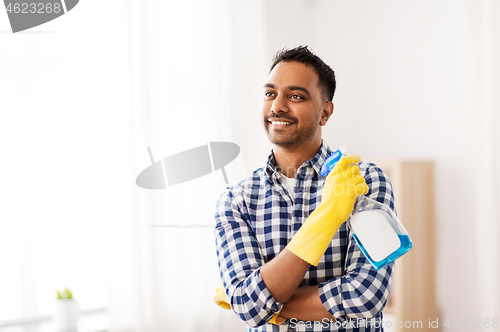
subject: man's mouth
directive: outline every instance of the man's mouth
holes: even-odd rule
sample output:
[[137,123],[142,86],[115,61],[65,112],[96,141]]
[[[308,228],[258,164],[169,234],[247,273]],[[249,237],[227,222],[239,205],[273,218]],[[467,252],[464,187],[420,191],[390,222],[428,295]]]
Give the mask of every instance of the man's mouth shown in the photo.
[[271,123],[273,125],[291,125],[292,123],[293,122],[285,121],[269,121],[269,123]]
[[278,128],[280,127],[284,127],[289,126],[297,122],[295,121],[290,119],[275,117],[271,117],[267,119],[267,122],[273,126]]

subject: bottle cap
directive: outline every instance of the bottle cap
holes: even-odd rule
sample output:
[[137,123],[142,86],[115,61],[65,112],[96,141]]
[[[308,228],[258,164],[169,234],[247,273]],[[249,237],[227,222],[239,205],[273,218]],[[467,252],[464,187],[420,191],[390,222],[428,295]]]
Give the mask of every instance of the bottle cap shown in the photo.
[[321,168],[321,169],[320,173],[322,177],[324,177],[329,174],[332,169],[333,169],[335,165],[347,151],[347,147],[343,146],[326,158]]

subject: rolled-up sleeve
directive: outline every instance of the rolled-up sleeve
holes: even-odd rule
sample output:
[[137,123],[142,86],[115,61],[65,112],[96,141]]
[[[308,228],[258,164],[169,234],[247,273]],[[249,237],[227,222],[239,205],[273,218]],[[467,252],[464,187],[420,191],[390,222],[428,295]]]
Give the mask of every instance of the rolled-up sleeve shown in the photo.
[[215,219],[216,223],[215,230],[216,246],[219,268],[224,288],[232,309],[244,322],[253,327],[261,326],[270,320],[275,313],[281,310],[282,305],[276,302],[264,283],[260,275],[260,267],[265,264],[260,248],[253,231],[247,222],[248,216],[242,199],[233,193],[233,189],[229,188],[221,195],[217,204]]
[[[346,261],[343,275],[319,284],[318,288],[321,301],[326,309],[340,322],[350,318],[372,318],[382,311],[386,304],[390,292],[394,262],[378,270],[374,268],[364,256],[351,234],[350,233]],[[391,184],[384,172],[373,164],[366,166],[360,165],[360,169],[365,169],[365,179],[369,188],[368,197],[386,205],[395,212],[394,197]]]

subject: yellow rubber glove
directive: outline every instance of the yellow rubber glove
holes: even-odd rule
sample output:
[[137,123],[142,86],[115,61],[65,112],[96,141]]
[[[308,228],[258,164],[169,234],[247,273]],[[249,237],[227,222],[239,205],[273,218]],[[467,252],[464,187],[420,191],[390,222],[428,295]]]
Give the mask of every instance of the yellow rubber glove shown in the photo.
[[329,174],[326,179],[324,184],[321,204],[313,211],[289,243],[286,248],[299,257],[310,264],[316,266],[328,247],[333,237],[340,227],[349,217],[352,211],[357,197],[368,193],[368,187],[364,178],[360,175],[360,171],[358,165],[352,165],[361,161],[359,156],[352,155],[342,157]]
[[286,318],[280,317],[279,316],[280,313],[279,312],[275,314],[274,314],[269,322],[270,323],[276,325],[280,325],[286,321]]
[[215,294],[213,299],[216,304],[221,307],[225,309],[230,310],[231,308],[229,301],[224,291],[222,283],[220,283],[219,287],[217,287]]
[[[222,283],[221,282],[218,288],[217,288],[213,299],[216,304],[222,308],[229,310],[231,309],[231,307],[228,299],[224,291]],[[286,319],[281,317],[277,317],[279,316],[279,312],[275,314],[274,314],[270,321],[269,322],[273,324],[278,325],[282,324]]]

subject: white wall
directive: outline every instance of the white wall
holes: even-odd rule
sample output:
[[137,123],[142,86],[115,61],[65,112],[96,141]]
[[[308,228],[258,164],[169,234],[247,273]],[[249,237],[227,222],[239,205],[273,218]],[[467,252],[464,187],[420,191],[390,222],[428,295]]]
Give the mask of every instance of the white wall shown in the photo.
[[[498,197],[491,194],[493,208],[485,209],[480,195],[490,179],[495,181],[493,165],[498,165],[498,143],[494,144],[498,127],[498,98],[491,92],[498,81],[493,74],[484,76],[494,70],[498,73],[498,63],[492,56],[498,53],[499,30],[492,27],[500,12],[498,4],[485,1],[279,1],[267,2],[263,9],[265,21],[265,54],[269,61],[263,69],[263,84],[273,54],[282,47],[308,45],[336,71],[338,88],[334,100],[335,112],[323,134],[332,149],[344,144],[354,153],[365,156],[434,160],[436,165],[436,204],[437,224],[435,229],[437,242],[437,274],[438,304],[443,318],[484,318],[486,314],[498,312],[497,290],[494,285],[498,273],[498,247],[483,243],[484,234],[491,230],[490,241],[498,241],[498,210],[493,207]],[[258,120],[260,104],[252,103],[241,109],[237,116],[246,123],[238,134],[248,171],[268,156],[270,146]],[[491,163],[483,164],[473,156],[490,156]],[[494,128],[485,136],[485,128]]]

